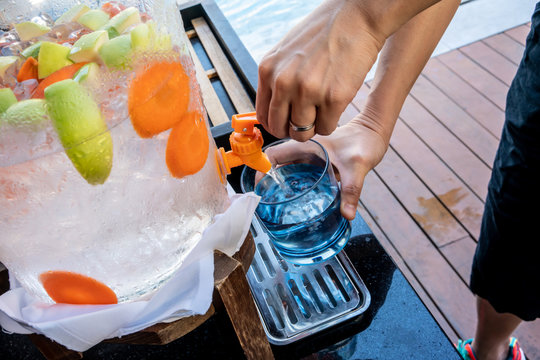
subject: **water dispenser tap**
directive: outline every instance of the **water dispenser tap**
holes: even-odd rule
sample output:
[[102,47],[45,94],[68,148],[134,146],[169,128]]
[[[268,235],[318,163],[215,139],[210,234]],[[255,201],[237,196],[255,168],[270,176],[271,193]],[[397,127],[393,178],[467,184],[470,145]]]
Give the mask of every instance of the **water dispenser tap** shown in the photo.
[[231,125],[234,130],[229,139],[231,147],[231,150],[227,152],[222,148],[218,150],[222,160],[222,168],[226,175],[231,174],[231,168],[243,165],[248,166],[258,171],[266,173],[271,169],[271,164],[266,154],[262,151],[263,139],[261,132],[255,125],[260,124],[256,118],[256,112],[249,112],[251,113],[237,114],[232,116]]

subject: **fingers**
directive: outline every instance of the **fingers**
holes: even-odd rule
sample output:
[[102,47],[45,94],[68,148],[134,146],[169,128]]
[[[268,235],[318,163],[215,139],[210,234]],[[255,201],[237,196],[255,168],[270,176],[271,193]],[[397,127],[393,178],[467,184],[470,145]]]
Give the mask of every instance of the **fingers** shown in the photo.
[[337,127],[338,121],[348,102],[342,101],[336,101],[330,105],[317,105],[317,101],[310,99],[301,100],[285,95],[297,93],[289,91],[277,91],[275,86],[274,90],[260,87],[260,94],[257,95],[257,117],[260,123],[273,135],[279,138],[289,137],[300,142],[305,142],[317,134],[322,135],[330,135]]
[[297,105],[293,104],[292,108],[288,134],[293,139],[301,142],[305,142],[314,136],[316,132],[316,126],[317,108],[312,104],[308,102],[303,102]]
[[267,148],[265,152],[267,155],[271,163],[275,165],[281,165],[290,163],[294,162],[298,160],[305,159],[307,154],[313,153],[318,146],[314,143],[301,143],[291,140],[286,141],[286,142]]
[[272,97],[273,63],[266,58],[271,54],[269,54],[264,58],[263,58],[258,69],[258,84],[256,100],[256,111],[257,119],[263,126],[267,130],[269,130],[268,124],[269,108]]
[[361,175],[353,172],[348,174],[348,172],[341,174],[341,200],[340,209],[343,216],[349,220],[353,220],[355,217],[360,196],[363,185],[365,174]]
[[[285,67],[276,65],[271,57],[264,59],[259,67],[259,79],[256,103],[257,118],[267,131],[279,138],[289,137],[301,142],[305,142],[316,134],[329,135],[336,129],[339,117],[356,92],[346,90],[329,81],[325,81],[319,76],[309,76],[303,73],[301,58],[291,58]],[[326,69],[320,69],[316,66],[313,72],[325,74]]]
[[[318,108],[317,117],[317,127],[316,133],[320,135],[329,135],[337,128],[338,122],[347,105],[352,101],[356,91],[347,92],[340,89],[336,89],[335,87],[329,87],[325,98]],[[352,94],[352,96],[347,94]]]
[[272,94],[270,87],[266,86],[263,79],[261,78],[261,74],[259,74],[258,88],[257,92],[256,101],[256,112],[257,120],[262,124],[265,129],[268,129],[268,111],[271,98]]

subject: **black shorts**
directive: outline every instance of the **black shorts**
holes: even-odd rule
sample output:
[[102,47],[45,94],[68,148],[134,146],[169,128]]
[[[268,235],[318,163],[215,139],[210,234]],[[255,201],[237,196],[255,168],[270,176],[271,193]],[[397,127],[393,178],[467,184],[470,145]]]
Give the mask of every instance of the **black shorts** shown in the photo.
[[540,3],[538,3],[533,14],[530,32],[527,39],[525,52],[507,96],[506,118],[489,185],[482,222],[481,232],[473,263],[470,288],[475,294],[489,301],[498,312],[509,312],[525,320],[533,320],[540,317]]

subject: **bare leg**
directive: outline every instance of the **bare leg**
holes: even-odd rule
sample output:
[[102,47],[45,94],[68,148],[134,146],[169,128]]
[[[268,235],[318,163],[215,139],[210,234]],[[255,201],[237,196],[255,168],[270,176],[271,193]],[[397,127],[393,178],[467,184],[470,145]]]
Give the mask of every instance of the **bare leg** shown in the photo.
[[522,321],[519,317],[509,313],[498,313],[487,300],[477,297],[477,306],[478,320],[475,337],[473,341],[472,347],[478,359],[479,360],[498,360],[505,359],[508,352],[509,339],[512,333]]

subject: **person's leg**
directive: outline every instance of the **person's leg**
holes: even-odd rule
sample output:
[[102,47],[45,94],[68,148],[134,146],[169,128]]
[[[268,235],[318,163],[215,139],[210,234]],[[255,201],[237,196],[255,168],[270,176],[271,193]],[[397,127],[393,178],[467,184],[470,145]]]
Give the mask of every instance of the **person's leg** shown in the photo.
[[515,358],[523,358],[519,345],[512,341],[512,353],[509,354],[510,336],[522,320],[531,321],[540,317],[540,287],[533,285],[539,282],[540,266],[538,256],[540,249],[537,235],[538,212],[530,209],[540,202],[540,188],[537,183],[540,176],[540,114],[540,49],[540,1],[534,11],[524,55],[507,96],[505,123],[493,167],[484,209],[481,230],[473,262],[470,286],[471,290],[477,297],[477,325],[475,338],[458,342],[458,348],[464,359],[505,359],[515,354]]
[[487,300],[477,296],[477,324],[475,336],[472,345],[475,354],[478,360],[497,360],[506,359],[508,352],[509,340],[512,333],[522,321],[519,317],[509,313],[498,313]]

